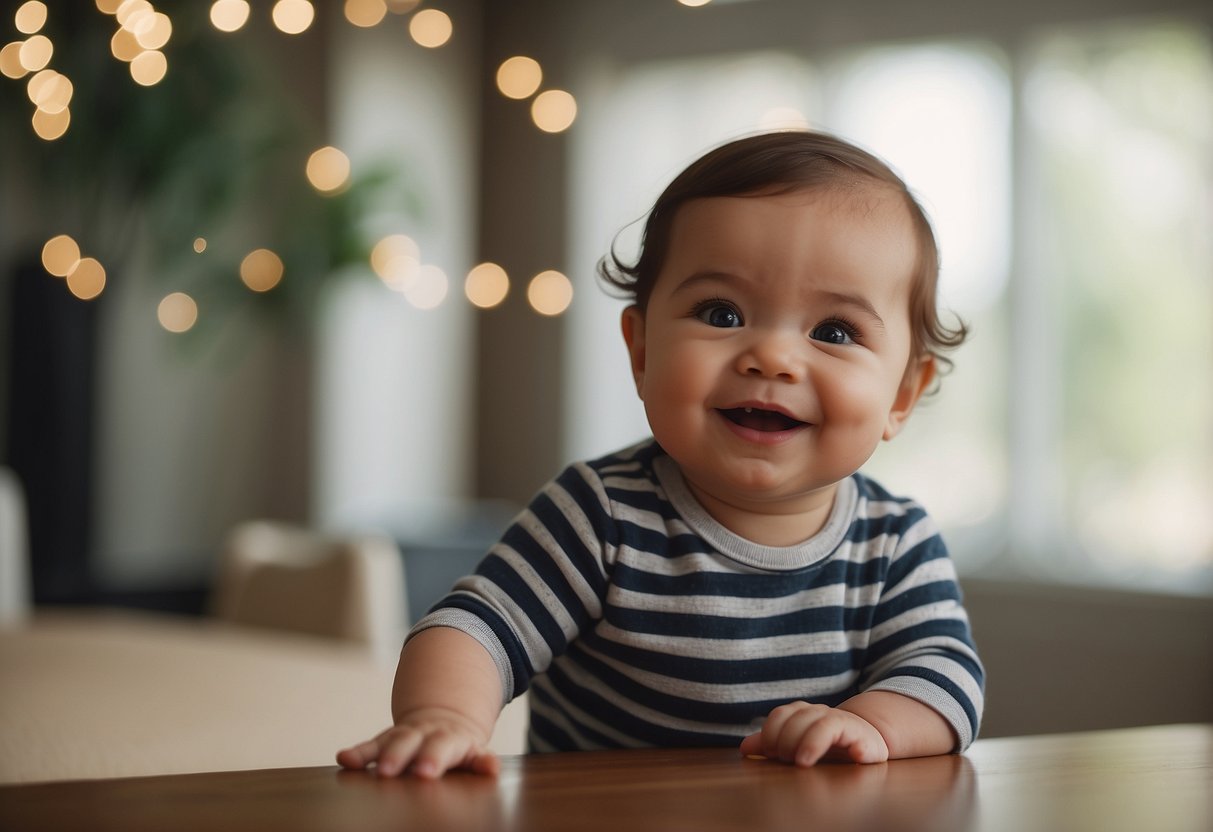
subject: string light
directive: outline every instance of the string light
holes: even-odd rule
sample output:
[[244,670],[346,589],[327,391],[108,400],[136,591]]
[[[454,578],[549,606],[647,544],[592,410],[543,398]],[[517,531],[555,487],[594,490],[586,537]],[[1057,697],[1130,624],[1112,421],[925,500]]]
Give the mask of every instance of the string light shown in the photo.
[[509,292],[509,278],[504,269],[496,263],[486,262],[478,265],[471,270],[466,277],[464,289],[466,298],[476,307],[486,309],[496,307],[504,301]]
[[74,87],[71,81],[65,75],[57,74],[53,82],[36,103],[39,109],[53,115],[61,112],[69,106],[74,92]]
[[66,276],[67,287],[73,295],[82,300],[90,300],[101,294],[106,284],[106,273],[100,262],[90,256],[79,259]]
[[383,238],[371,249],[370,260],[372,268],[384,283],[394,290],[401,291],[409,285],[415,277],[420,266],[420,250],[416,242],[404,234],[394,234]]
[[20,52],[23,42],[16,41],[6,44],[0,51],[0,72],[10,79],[20,79],[29,73],[21,63]]
[[29,72],[36,72],[42,70],[48,65],[53,54],[53,43],[44,35],[34,35],[22,43],[19,49],[19,58],[21,66]]
[[271,15],[275,26],[285,34],[295,35],[304,32],[312,25],[315,15],[314,8],[309,0],[279,0],[274,6]]
[[240,276],[243,283],[252,291],[262,293],[269,291],[279,284],[284,274],[284,265],[279,256],[269,249],[259,248],[249,253],[243,260],[240,267]]
[[496,83],[501,93],[509,98],[518,100],[527,98],[534,94],[542,82],[542,68],[535,59],[525,56],[515,56],[506,60],[499,66],[496,76]]
[[118,5],[114,14],[119,25],[129,29],[133,32],[134,26],[140,17],[154,11],[153,7],[149,0],[125,0]]
[[140,53],[130,62],[130,72],[134,81],[143,86],[151,86],[157,84],[165,77],[167,70],[167,59],[163,53],[155,50],[148,50]]
[[41,109],[36,110],[31,120],[33,130],[38,137],[46,141],[53,141],[63,136],[66,132],[70,124],[70,110],[66,108],[57,113],[50,113]]
[[388,8],[386,0],[346,0],[344,6],[344,14],[347,20],[353,25],[365,28],[373,27],[379,24],[387,14]]
[[572,285],[568,278],[558,271],[550,270],[539,273],[533,278],[528,286],[527,293],[528,302],[535,311],[546,316],[555,316],[564,312],[571,303],[573,295]]
[[44,244],[41,255],[41,261],[44,268],[49,274],[58,277],[66,277],[79,261],[81,256],[78,244],[70,235],[60,234],[50,239]]
[[430,310],[439,306],[446,297],[448,292],[448,279],[444,272],[437,266],[428,264],[420,267],[417,273],[416,279],[403,289],[403,293],[407,301],[417,308],[423,310]]
[[163,297],[157,309],[157,318],[161,326],[166,330],[173,333],[184,333],[194,326],[198,318],[198,307],[193,298],[184,292],[175,292]]
[[576,117],[577,109],[576,102],[572,95],[566,91],[552,89],[539,94],[533,102],[531,110],[532,118],[537,127],[545,132],[554,133],[562,132],[571,126]]
[[[49,38],[40,33],[48,19],[47,3],[29,0],[18,8],[13,19],[17,28],[28,39],[9,43],[0,48],[0,74],[16,80],[31,74],[26,93],[37,108],[32,120],[35,133],[46,141],[58,138],[68,130],[74,86],[66,76],[48,67],[56,49]],[[114,16],[118,25],[109,45],[114,58],[128,63],[133,80],[146,87],[158,83],[167,74],[167,59],[162,50],[172,40],[173,22],[146,0],[94,0],[98,11]],[[447,276],[437,265],[421,265],[419,248],[411,238],[398,233],[381,239],[371,252],[371,265],[382,280],[420,310],[439,307],[450,291]],[[534,58],[518,54],[502,62],[495,77],[499,91],[508,98],[522,100],[535,96],[530,112],[537,127],[551,134],[567,130],[576,119],[577,103],[569,92],[553,89],[537,94],[543,80],[543,69]],[[450,16],[432,7],[414,12],[421,0],[344,0],[344,14],[349,23],[366,29],[380,24],[389,12],[398,15],[413,13],[407,25],[413,40],[427,49],[445,45],[454,33]],[[87,300],[102,294],[106,284],[105,268],[93,257],[81,257],[79,246],[68,234],[49,239],[43,249],[43,264],[49,273],[62,278],[74,296]],[[502,304],[510,292],[510,278],[499,264],[485,262],[468,271],[463,287],[468,303],[486,310]],[[535,276],[527,287],[527,300],[535,311],[546,316],[560,315],[572,304],[573,284],[561,273],[550,269]],[[349,183],[350,159],[336,147],[323,147],[308,156],[307,179],[321,193],[334,193]],[[285,270],[282,259],[270,249],[260,248],[249,253],[240,263],[240,279],[252,292],[265,293],[281,283]],[[197,302],[187,294],[175,291],[162,299],[156,313],[161,326],[171,332],[185,332],[197,324]],[[315,6],[307,0],[276,0],[271,13],[275,27],[287,34],[301,34],[315,22]],[[208,17],[215,30],[231,34],[245,27],[251,15],[249,0],[213,0]],[[790,111],[766,113],[765,120],[796,121],[796,113]],[[191,245],[199,255],[208,248],[208,241],[199,235]],[[704,5],[710,0],[679,0],[686,6]]]
[[445,44],[452,37],[453,27],[450,17],[442,11],[435,9],[424,9],[411,16],[409,23],[409,32],[416,43],[427,48],[436,48]]
[[135,38],[141,47],[148,50],[160,50],[169,42],[172,32],[172,22],[164,13],[154,12],[142,21],[134,30]]
[[39,32],[46,22],[47,18],[47,8],[45,4],[36,0],[30,0],[21,5],[17,10],[14,17],[16,28],[23,34],[31,35]]
[[327,146],[317,150],[310,155],[306,165],[306,175],[311,185],[319,191],[328,194],[335,193],[347,183],[350,172],[350,161],[344,153],[335,147]]
[[210,19],[213,26],[221,32],[230,33],[237,31],[245,25],[250,15],[250,7],[247,0],[215,0],[210,9]]

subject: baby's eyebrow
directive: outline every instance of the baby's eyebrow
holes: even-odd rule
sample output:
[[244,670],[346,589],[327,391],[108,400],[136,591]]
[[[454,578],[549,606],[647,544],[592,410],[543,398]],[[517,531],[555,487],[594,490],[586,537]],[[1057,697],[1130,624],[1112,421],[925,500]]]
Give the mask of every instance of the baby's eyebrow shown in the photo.
[[743,283],[742,279],[736,275],[727,272],[713,271],[702,271],[691,274],[680,282],[671,293],[676,294],[691,289],[703,283],[723,283],[735,285]]
[[885,326],[883,320],[872,303],[866,298],[860,295],[850,293],[833,291],[823,291],[819,293],[822,298],[838,304],[855,307],[873,319],[882,330]]

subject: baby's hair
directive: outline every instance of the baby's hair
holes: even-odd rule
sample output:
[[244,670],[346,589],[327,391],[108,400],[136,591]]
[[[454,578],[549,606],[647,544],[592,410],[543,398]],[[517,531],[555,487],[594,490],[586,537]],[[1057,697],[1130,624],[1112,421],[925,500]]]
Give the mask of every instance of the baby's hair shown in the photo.
[[962,344],[969,332],[958,318],[954,329],[941,322],[937,307],[938,249],[929,219],[902,179],[877,157],[839,138],[816,131],[792,130],[758,134],[731,141],[708,152],[680,173],[659,196],[645,223],[638,260],[632,264],[624,263],[613,248],[597,265],[600,278],[623,297],[645,309],[667,254],[673,219],[680,207],[691,200],[712,197],[773,195],[818,188],[849,189],[874,184],[890,188],[904,199],[918,244],[910,296],[911,357],[933,356],[945,371],[952,363],[943,353]]

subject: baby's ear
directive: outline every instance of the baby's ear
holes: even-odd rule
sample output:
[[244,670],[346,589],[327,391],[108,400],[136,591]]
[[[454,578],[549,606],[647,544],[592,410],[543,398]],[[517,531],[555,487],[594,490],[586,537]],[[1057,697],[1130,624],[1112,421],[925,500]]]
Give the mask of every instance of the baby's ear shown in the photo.
[[934,356],[929,355],[919,358],[913,359],[902,380],[896,397],[887,419],[883,439],[890,440],[898,434],[908,419],[916,403],[934,380],[937,372],[937,364]]
[[643,312],[638,305],[631,305],[623,310],[621,321],[622,332],[629,354],[631,367],[638,394],[643,401],[643,385],[645,365],[645,321]]

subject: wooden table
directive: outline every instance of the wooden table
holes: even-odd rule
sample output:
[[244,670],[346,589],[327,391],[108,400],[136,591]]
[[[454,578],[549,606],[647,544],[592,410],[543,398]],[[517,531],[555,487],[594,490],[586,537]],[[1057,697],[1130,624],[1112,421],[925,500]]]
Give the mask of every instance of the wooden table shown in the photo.
[[498,779],[456,773],[434,783],[412,779],[380,780],[369,774],[319,767],[8,786],[0,788],[0,830],[259,830],[355,830],[362,832],[425,830],[560,830],[630,832],[649,830],[876,830],[883,832],[966,829],[991,830],[1205,832],[1213,828],[1213,726],[1167,726],[1092,733],[979,741],[967,755],[900,761],[874,766],[826,765],[807,770],[742,757],[732,749],[620,751],[505,758]]

